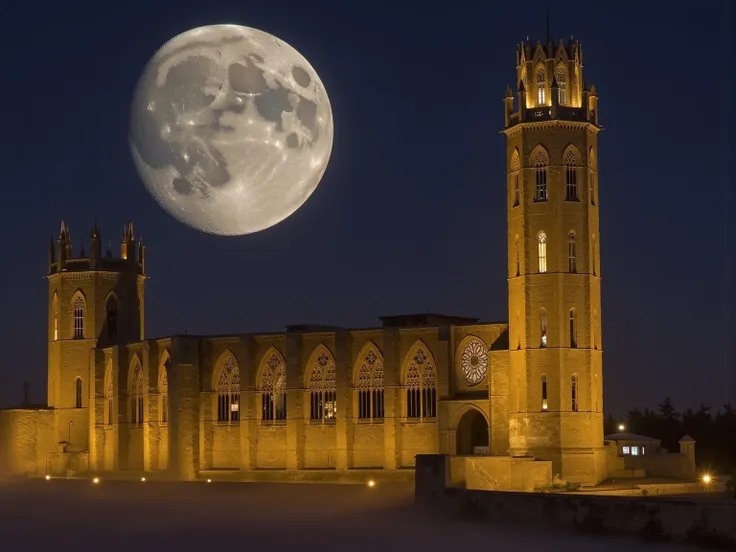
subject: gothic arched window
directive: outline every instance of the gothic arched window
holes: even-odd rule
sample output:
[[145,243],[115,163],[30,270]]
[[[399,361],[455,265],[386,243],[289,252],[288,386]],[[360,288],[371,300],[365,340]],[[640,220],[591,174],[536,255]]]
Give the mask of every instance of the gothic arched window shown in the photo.
[[577,155],[572,148],[565,151],[564,163],[564,167],[566,187],[566,201],[577,201],[579,197],[578,190],[578,181],[577,168],[578,162]]
[[218,378],[216,391],[217,395],[217,422],[239,422],[240,376],[237,362],[231,353],[227,352],[221,365]]
[[72,309],[73,313],[73,339],[84,339],[84,315],[86,306],[85,301],[81,294],[78,294],[74,300]]
[[548,165],[548,160],[544,151],[540,148],[536,153],[532,161],[533,163],[535,175],[535,201],[547,201],[548,197],[547,185]]
[[261,370],[260,394],[261,398],[261,422],[285,421],[287,417],[286,374],[286,368],[284,359],[278,351],[273,349],[266,353]]
[[538,246],[538,273],[547,273],[547,238],[546,234],[542,231],[540,231],[537,236]]
[[536,75],[537,77],[536,81],[537,85],[537,102],[538,106],[546,105],[546,78],[545,71],[541,66],[537,71]]
[[541,396],[542,400],[541,407],[543,411],[548,410],[548,387],[547,376],[543,374],[541,378]]
[[561,105],[568,105],[568,99],[567,72],[564,66],[560,65],[557,69],[556,74],[556,79],[558,87],[558,103]]
[[336,390],[336,376],[335,363],[332,356],[323,346],[312,364],[308,387],[310,399],[310,420],[330,423],[335,422],[337,415]]
[[576,273],[576,251],[575,234],[572,230],[568,235],[568,271],[571,273]]
[[407,418],[436,418],[436,380],[435,369],[429,356],[421,346],[416,351],[410,362],[406,373],[407,413]]
[[358,409],[358,418],[365,420],[382,420],[384,417],[384,369],[381,355],[374,347],[370,347],[365,353],[360,361],[360,367],[358,373],[357,387]]
[[110,341],[113,341],[117,339],[118,304],[114,295],[110,295],[106,304],[106,324],[107,336]]

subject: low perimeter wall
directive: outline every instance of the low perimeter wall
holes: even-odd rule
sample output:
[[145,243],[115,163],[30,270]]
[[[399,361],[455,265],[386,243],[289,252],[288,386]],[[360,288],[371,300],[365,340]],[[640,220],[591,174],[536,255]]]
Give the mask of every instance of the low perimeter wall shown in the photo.
[[444,513],[453,513],[464,517],[500,522],[574,529],[599,533],[607,532],[636,534],[651,540],[682,540],[697,544],[721,546],[727,549],[736,549],[736,502],[724,498],[722,501],[609,496],[585,496],[569,493],[524,493],[470,490],[451,487],[450,458],[446,455],[417,455],[416,460],[415,485],[415,500],[418,505],[434,507]]

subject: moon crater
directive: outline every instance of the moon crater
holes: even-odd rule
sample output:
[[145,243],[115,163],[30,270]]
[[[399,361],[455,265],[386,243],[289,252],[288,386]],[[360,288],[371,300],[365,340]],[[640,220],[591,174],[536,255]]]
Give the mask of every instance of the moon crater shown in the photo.
[[308,61],[291,46],[267,33],[246,26],[218,25],[197,28],[178,35],[163,46],[147,64],[137,85],[131,109],[129,142],[135,165],[148,190],[162,207],[183,223],[205,232],[221,235],[240,235],[258,232],[281,222],[300,208],[317,187],[326,169],[333,143],[333,122],[331,106],[324,85]]

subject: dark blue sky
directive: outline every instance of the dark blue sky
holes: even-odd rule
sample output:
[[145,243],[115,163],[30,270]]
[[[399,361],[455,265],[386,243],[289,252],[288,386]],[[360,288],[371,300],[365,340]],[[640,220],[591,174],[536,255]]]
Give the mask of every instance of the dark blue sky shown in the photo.
[[[38,5],[30,1],[4,9],[2,85],[0,89],[5,130],[0,138],[5,196],[0,205],[4,253],[0,281],[0,300],[6,314],[0,320],[0,405],[19,402],[25,378],[32,382],[32,400],[45,400],[47,287],[44,279],[49,235],[57,235],[62,217],[70,224],[75,253],[97,214],[106,241],[118,251],[123,222],[132,218],[147,244],[146,336],[153,337],[176,333],[229,333],[278,330],[288,323],[323,323],[360,327],[377,325],[379,315],[429,310],[506,321],[507,317],[503,104],[505,85],[514,83],[514,46],[525,37],[544,38],[546,3],[278,1],[180,2],[82,2]],[[687,3],[660,2],[568,3],[551,11],[552,36],[573,35],[584,43],[586,80],[597,87],[603,131],[599,143],[605,409],[617,413],[635,405],[652,406],[669,394],[677,406],[736,402],[733,237],[733,103],[727,99],[734,13],[725,1]],[[207,236],[180,224],[155,204],[136,175],[127,144],[128,111],[135,84],[148,58],[171,37],[192,27],[220,23],[246,24],[274,34],[297,48],[317,70],[329,93],[335,117],[335,145],[323,182],[302,208],[275,228],[239,239]]]

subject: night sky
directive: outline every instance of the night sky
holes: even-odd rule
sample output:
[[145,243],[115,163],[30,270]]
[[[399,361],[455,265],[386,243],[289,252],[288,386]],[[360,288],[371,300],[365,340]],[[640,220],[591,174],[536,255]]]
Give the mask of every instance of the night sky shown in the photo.
[[[133,2],[15,3],[5,8],[0,43],[3,52],[1,165],[5,195],[0,203],[3,243],[0,298],[6,316],[0,317],[0,406],[21,402],[23,381],[30,381],[32,402],[46,401],[47,245],[63,218],[70,226],[76,255],[96,215],[117,256],[123,223],[131,218],[147,245],[146,336],[276,331],[289,324],[318,323],[354,327],[378,326],[377,316],[428,311],[479,317],[488,321],[507,321],[505,169],[502,102],[506,85],[515,85],[515,45],[525,38],[544,39],[546,2],[346,2],[181,0],[177,2]],[[677,407],[736,403],[734,298],[733,139],[733,103],[726,99],[734,13],[725,1],[693,3],[649,2],[570,3],[551,9],[551,35],[557,39],[572,34],[583,43],[586,81],[597,85],[603,131],[599,140],[605,410],[617,414],[633,406],[653,406],[669,394]],[[302,208],[275,228],[245,237],[229,238],[202,234],[179,223],[154,202],[135,172],[127,143],[128,111],[136,82],[149,57],[170,38],[192,27],[232,22],[262,29],[290,43],[312,63],[328,90],[335,118],[335,139],[331,160],[321,184]]]

